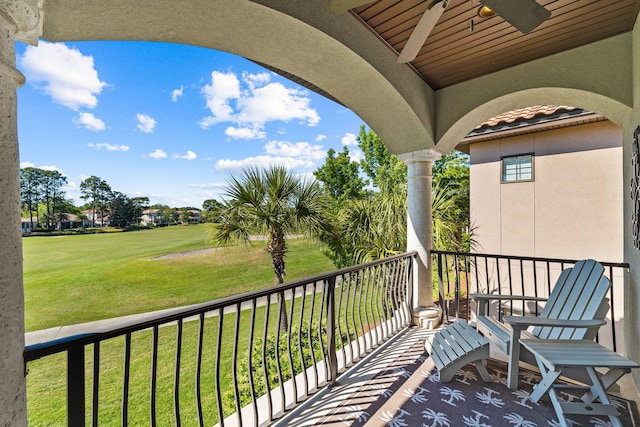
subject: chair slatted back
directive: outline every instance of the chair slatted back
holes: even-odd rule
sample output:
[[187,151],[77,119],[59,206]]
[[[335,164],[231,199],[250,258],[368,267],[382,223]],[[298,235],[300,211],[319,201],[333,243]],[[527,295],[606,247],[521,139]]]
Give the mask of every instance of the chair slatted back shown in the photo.
[[[604,276],[604,267],[595,260],[584,260],[576,263],[574,267],[563,271],[555,285],[544,308],[540,314],[540,317],[565,320],[581,320],[604,319],[609,308],[607,294],[611,285],[609,279]],[[535,327],[531,332],[540,339],[584,339],[590,331],[586,328]]]

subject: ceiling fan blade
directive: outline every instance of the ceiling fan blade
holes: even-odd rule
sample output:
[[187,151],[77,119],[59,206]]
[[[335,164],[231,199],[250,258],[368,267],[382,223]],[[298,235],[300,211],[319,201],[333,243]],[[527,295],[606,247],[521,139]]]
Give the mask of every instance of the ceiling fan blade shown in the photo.
[[551,16],[551,12],[539,4],[534,0],[479,0],[481,4],[488,7],[510,24],[521,32],[527,34],[545,21]]
[[409,38],[398,58],[396,63],[405,63],[413,61],[424,44],[446,8],[447,4],[447,0],[443,0],[434,5],[429,9],[426,10]]
[[347,10],[355,8],[372,2],[376,0],[329,0],[327,8],[328,8],[329,12],[337,14],[346,12]]

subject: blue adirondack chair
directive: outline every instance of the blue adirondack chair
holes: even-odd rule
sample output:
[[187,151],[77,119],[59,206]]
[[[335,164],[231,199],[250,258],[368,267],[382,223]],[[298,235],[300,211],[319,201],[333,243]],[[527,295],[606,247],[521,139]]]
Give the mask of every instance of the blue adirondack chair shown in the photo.
[[[539,303],[545,299],[519,296],[475,294],[469,296],[478,302],[477,330],[496,346],[509,355],[508,384],[509,389],[516,389],[518,385],[518,370],[519,360],[535,365],[536,357],[521,346],[519,339],[593,340],[600,326],[605,324],[605,318],[609,308],[609,301],[607,297],[611,284],[608,278],[604,276],[604,267],[595,260],[578,261],[572,268],[565,269],[559,277],[551,293],[538,317],[526,316],[504,316],[503,323],[488,315],[488,306],[490,301],[529,300]],[[583,382],[582,371],[575,371],[575,378],[568,370],[565,375]]]

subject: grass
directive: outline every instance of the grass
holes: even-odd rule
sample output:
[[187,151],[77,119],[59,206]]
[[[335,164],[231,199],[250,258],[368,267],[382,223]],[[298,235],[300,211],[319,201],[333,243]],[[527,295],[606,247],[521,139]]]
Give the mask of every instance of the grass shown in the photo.
[[[225,417],[235,412],[232,365],[234,343],[235,313],[224,316],[222,339],[220,343],[221,363],[217,366],[215,356],[218,349],[218,317],[205,319],[202,359],[203,368],[201,390],[203,413],[206,425],[212,425],[219,421],[216,408],[216,374],[220,370],[219,379]],[[63,353],[29,363],[29,374],[27,378],[29,426],[57,426],[66,424],[66,359]],[[100,348],[100,366],[98,426],[120,426],[122,405],[124,337],[119,337],[102,342]],[[129,380],[128,424],[136,426],[150,425],[150,387],[152,332],[146,329],[132,335],[131,346],[131,372]],[[158,425],[175,425],[174,398],[176,355],[176,325],[159,328],[156,398],[156,417]],[[196,391],[196,362],[198,343],[198,322],[185,322],[183,326],[180,356],[180,379],[179,383],[180,417],[182,425],[198,425]],[[93,347],[89,345],[85,352],[86,403],[92,401]],[[238,360],[246,360],[247,334],[239,333]],[[250,326],[249,313],[242,312],[238,330],[247,332]],[[277,313],[272,307],[268,331],[275,335]],[[264,307],[256,311],[257,325],[262,325],[265,313]],[[91,425],[91,410],[87,410],[87,425]],[[263,335],[262,327],[258,326],[256,332],[257,338]],[[262,370],[258,370],[255,375],[262,376]]]
[[[206,225],[191,225],[159,228],[134,232],[50,237],[31,237],[23,239],[26,324],[26,330],[30,331],[170,308],[212,300],[269,286],[275,283],[269,257],[264,250],[264,242],[257,241],[251,246],[221,248],[214,251],[173,258],[155,259],[159,256],[207,248]],[[321,252],[317,245],[303,239],[288,240],[290,250],[287,260],[287,279],[291,280],[333,270],[333,265]]]
[[[177,257],[156,258],[161,255],[206,248],[206,227],[193,225],[136,232],[58,237],[32,237],[24,240],[27,320],[30,330],[63,324],[76,323],[206,301],[271,285],[274,281],[270,260],[264,249],[264,242],[256,242],[250,247],[231,247]],[[233,363],[237,314],[224,315],[222,334],[218,334],[219,317],[204,320],[204,333],[201,393],[205,425],[218,423],[216,389],[222,393],[223,417],[236,411],[233,396],[234,372],[245,377],[251,311],[245,309],[238,320],[237,359]],[[173,324],[159,329],[156,412],[158,425],[174,425],[179,415],[182,425],[197,425],[196,363],[198,351],[198,322],[184,322],[180,351],[179,414],[174,413],[177,327]],[[27,404],[30,426],[54,426],[66,424],[66,355],[58,354],[28,363]],[[122,413],[124,337],[103,341],[100,345],[98,425],[120,425]],[[153,341],[152,330],[132,333],[128,412],[128,425],[150,425],[150,384]],[[292,280],[334,270],[333,266],[316,245],[302,239],[291,239],[287,263],[288,279]],[[299,325],[300,317],[315,324],[311,329],[316,333],[322,307],[319,295],[314,298],[296,299],[291,325]],[[268,322],[265,326],[265,307],[257,307],[255,324],[258,340],[265,332],[275,337],[278,314],[276,307],[272,305]],[[94,346],[86,346],[85,351],[85,371],[86,403],[91,403]],[[364,307],[347,309],[340,323],[355,325],[356,317],[363,317]],[[353,294],[358,290],[353,286],[340,290]],[[287,357],[284,350],[281,356],[286,369]],[[87,408],[87,420],[90,425],[91,409]],[[346,300],[363,302],[352,295]],[[215,359],[218,350],[221,356],[219,365]]]
[[[270,260],[264,249],[264,242],[254,242],[254,246],[222,248],[213,251],[172,258],[156,258],[162,255],[207,248],[205,225],[192,225],[187,227],[173,227],[135,232],[52,237],[32,237],[24,239],[26,321],[28,330],[33,330],[179,306],[211,300],[272,285],[274,281]],[[65,425],[66,421],[66,358],[63,353],[29,363],[27,381],[29,421],[31,426]],[[120,425],[124,338],[115,338],[102,343],[100,350],[100,425]],[[133,425],[149,425],[149,379],[152,336],[151,331],[142,331],[132,336],[132,354],[129,422]],[[173,425],[173,392],[176,327],[171,326],[160,329],[157,404],[159,425]],[[180,416],[189,425],[195,422],[195,358],[197,343],[197,321],[184,324],[181,364],[180,401],[188,411]],[[333,270],[333,266],[316,245],[302,239],[291,239],[289,243],[290,251],[287,261],[287,279],[291,280]],[[210,343],[203,353],[203,364],[207,367],[202,392],[207,425],[218,420],[214,412],[215,399],[214,362],[217,334],[217,318],[206,319],[205,339]],[[223,361],[229,361],[233,350],[233,329],[235,315],[226,315],[220,347]],[[228,367],[222,367],[220,377],[221,391],[229,390],[233,375]],[[86,347],[87,394],[91,389],[92,347]],[[239,330],[248,330],[249,320],[243,315]],[[262,308],[256,315],[264,316]]]

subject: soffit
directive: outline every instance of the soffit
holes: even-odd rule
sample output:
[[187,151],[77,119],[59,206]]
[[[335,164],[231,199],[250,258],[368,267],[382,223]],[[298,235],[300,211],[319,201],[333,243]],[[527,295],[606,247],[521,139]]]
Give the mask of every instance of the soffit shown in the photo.
[[[477,0],[449,0],[448,6],[415,59],[410,64],[419,75],[435,90],[466,81],[504,69],[621,34],[632,30],[640,8],[640,0],[536,0],[553,14],[548,20],[528,34],[522,34],[498,16],[482,19],[476,14],[480,5]],[[432,0],[379,0],[349,11],[396,54],[401,51],[425,10]]]

